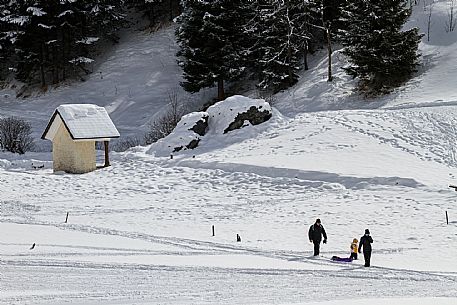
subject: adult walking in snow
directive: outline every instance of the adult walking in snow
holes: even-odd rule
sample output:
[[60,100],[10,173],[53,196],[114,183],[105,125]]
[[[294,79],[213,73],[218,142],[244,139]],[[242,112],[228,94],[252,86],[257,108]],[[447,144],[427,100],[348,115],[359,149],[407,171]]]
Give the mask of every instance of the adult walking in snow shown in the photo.
[[364,236],[362,236],[360,240],[358,252],[361,253],[363,249],[363,251],[365,262],[365,267],[370,267],[370,265],[372,249],[371,243],[373,243],[373,240],[368,229],[366,229],[365,232]]
[[316,219],[316,220],[315,224],[311,225],[308,233],[309,239],[310,242],[314,244],[314,256],[318,256],[320,251],[320,242],[322,241],[322,237],[324,238],[323,241],[324,245],[327,241],[327,235],[324,228],[321,223],[321,219]]

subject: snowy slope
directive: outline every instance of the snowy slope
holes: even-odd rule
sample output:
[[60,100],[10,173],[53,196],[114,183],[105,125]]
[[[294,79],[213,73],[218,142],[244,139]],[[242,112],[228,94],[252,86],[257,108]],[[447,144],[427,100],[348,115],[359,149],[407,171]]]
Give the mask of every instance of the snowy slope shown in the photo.
[[373,99],[364,99],[354,91],[354,81],[341,69],[346,63],[346,59],[337,48],[332,57],[334,79],[331,83],[327,82],[327,61],[325,51],[320,51],[310,64],[311,68],[319,68],[303,72],[304,77],[300,79],[298,84],[289,90],[277,95],[277,107],[284,114],[293,116],[297,113],[315,111],[351,109],[371,109],[395,107],[400,108],[444,104],[457,105],[457,94],[455,76],[457,72],[457,68],[453,63],[457,62],[457,31],[446,32],[445,27],[448,17],[449,1],[443,0],[421,0],[414,8],[410,21],[406,24],[405,28],[418,27],[421,33],[426,34],[430,7],[429,4],[433,2],[432,9],[430,39],[425,34],[419,46],[419,50],[422,55],[422,66],[418,67],[418,71],[413,79],[391,94],[381,98]]
[[[23,99],[16,99],[14,90],[8,89],[0,90],[1,101],[0,106],[0,116],[16,115],[31,121],[37,140],[43,131],[55,108],[62,104],[74,104],[87,103],[105,107],[122,136],[142,136],[148,127],[148,123],[159,116],[164,112],[169,101],[168,94],[176,94],[181,103],[187,103],[191,109],[196,105],[200,105],[205,93],[190,96],[179,85],[181,78],[181,72],[176,62],[175,55],[177,48],[174,36],[174,27],[157,31],[154,35],[138,31],[125,34],[119,43],[89,77],[84,83],[74,83],[70,86],[63,86],[50,90],[46,93]],[[44,145],[43,141],[38,141],[38,145]]]
[[[279,97],[270,122],[225,134],[210,134],[196,150],[183,152],[172,159],[155,157],[147,152],[152,147],[138,147],[123,153],[113,153],[111,167],[83,175],[57,175],[52,173],[51,154],[33,153],[20,156],[0,152],[0,304],[314,304],[331,305],[354,304],[457,304],[457,265],[455,259],[457,244],[457,193],[447,186],[456,183],[456,114],[452,78],[442,78],[453,69],[445,60],[454,59],[454,33],[440,33],[442,19],[436,19],[436,40],[421,45],[424,54],[435,54],[422,72],[403,89],[382,100],[359,102],[350,83],[343,85],[344,74],[338,74],[333,84],[325,82],[325,62],[315,62],[323,67],[312,75],[313,80],[323,79],[311,86],[305,81]],[[58,103],[57,97],[72,99],[106,87],[91,85],[96,79],[74,87],[64,88],[36,100],[10,101],[0,110],[2,114],[19,113],[21,109],[30,109],[27,114],[37,122]],[[347,256],[352,238],[359,238],[368,227],[374,238],[372,268],[364,268],[362,259],[348,264],[331,263],[331,255]],[[148,103],[133,103],[127,108],[125,95],[111,114],[122,131],[138,128],[135,109]],[[316,217],[321,218],[329,236],[327,245],[322,245],[322,256],[314,258],[306,234]],[[419,5],[412,21],[422,25],[425,15]],[[124,55],[136,46],[125,44],[117,51]],[[437,14],[445,15],[445,6],[443,0],[435,8]],[[120,80],[124,77],[119,69],[115,77]],[[243,242],[235,242],[238,233]],[[445,211],[450,214],[446,225]]]

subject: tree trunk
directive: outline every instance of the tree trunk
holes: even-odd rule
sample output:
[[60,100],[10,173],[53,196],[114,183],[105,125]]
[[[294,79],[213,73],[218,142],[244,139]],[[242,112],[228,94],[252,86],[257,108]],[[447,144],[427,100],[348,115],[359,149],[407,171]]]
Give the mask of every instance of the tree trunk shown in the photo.
[[169,3],[169,9],[170,17],[169,21],[173,21],[173,0],[170,0]]
[[46,87],[45,71],[44,64],[44,58],[45,54],[44,45],[42,45],[40,49],[40,69],[41,85],[43,89]]
[[289,44],[288,51],[288,64],[289,64],[288,68],[288,72],[289,78],[288,82],[290,86],[293,85],[293,69],[291,65],[292,65],[292,50],[290,45]]
[[305,40],[304,49],[303,48],[304,67],[305,71],[308,70],[309,70],[308,61],[308,42],[309,41]]
[[224,81],[223,79],[219,79],[218,82],[218,100],[221,101],[225,99],[224,85]]
[[332,71],[332,54],[331,35],[330,24],[329,22],[326,29],[327,39],[328,57],[328,80],[326,80],[330,82],[333,80]]

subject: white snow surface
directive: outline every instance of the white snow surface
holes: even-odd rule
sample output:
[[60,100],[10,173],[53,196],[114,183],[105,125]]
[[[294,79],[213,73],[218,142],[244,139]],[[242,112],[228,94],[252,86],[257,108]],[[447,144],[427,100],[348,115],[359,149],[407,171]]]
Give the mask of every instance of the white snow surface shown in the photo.
[[[421,45],[424,64],[414,78],[399,90],[384,98],[364,100],[352,91],[353,85],[341,71],[335,69],[335,83],[325,82],[326,60],[314,59],[317,70],[305,72],[309,77],[290,90],[277,95],[272,118],[266,123],[203,139],[200,147],[190,153],[181,154],[172,159],[147,154],[149,147],[137,147],[123,153],[111,153],[111,167],[83,175],[53,174],[51,153],[28,153],[22,156],[0,152],[0,304],[307,304],[338,305],[346,304],[439,305],[457,304],[457,208],[457,193],[448,186],[456,184],[457,98],[455,89],[456,33],[443,31],[448,1],[434,1],[432,34],[428,42],[425,36]],[[153,47],[142,32],[125,39],[103,65],[103,80],[96,73],[86,82],[27,100],[15,100],[8,91],[2,91],[1,115],[22,115],[40,126],[62,101],[82,100],[106,106],[115,123],[128,133],[136,130],[165,105],[158,97],[164,97],[174,78],[159,67],[175,71],[172,58],[163,55],[164,45]],[[330,262],[331,255],[348,256],[351,240],[361,236],[367,227],[374,237],[372,267],[363,268],[363,259],[344,264]],[[306,230],[319,216],[328,234],[328,244],[321,246],[321,256],[313,257]],[[409,25],[417,25],[425,30],[427,14],[421,1],[415,9]],[[171,31],[162,31],[153,36],[152,41],[171,41]],[[101,95],[115,80],[118,85],[118,94]],[[336,51],[335,67],[344,64],[344,58]],[[143,63],[155,54],[150,66]],[[242,242],[236,242],[236,234],[241,236]],[[153,79],[155,84],[143,86]]]
[[108,138],[112,138],[119,137],[120,135],[110,118],[105,108],[96,105],[88,104],[66,104],[64,105],[60,105],[56,110],[60,115],[71,133],[75,139],[85,139]]

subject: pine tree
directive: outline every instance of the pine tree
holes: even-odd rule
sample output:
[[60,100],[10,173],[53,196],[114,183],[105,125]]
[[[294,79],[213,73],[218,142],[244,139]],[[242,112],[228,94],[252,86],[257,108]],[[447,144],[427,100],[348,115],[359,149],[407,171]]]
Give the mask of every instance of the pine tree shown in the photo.
[[144,14],[150,22],[149,26],[151,27],[165,21],[172,21],[179,13],[181,8],[180,5],[180,0],[127,0],[126,2],[133,5],[136,9]]
[[7,50],[14,50],[14,56],[10,53],[8,58],[0,58],[1,64],[13,65],[16,72],[16,78],[30,85],[38,79],[43,88],[50,82],[57,83],[71,75],[78,75],[78,70],[88,74],[87,64],[93,61],[90,57],[94,50],[95,43],[100,39],[107,38],[115,39],[115,34],[123,19],[122,10],[123,0],[12,0],[0,7],[0,47],[0,55]]
[[260,81],[258,85],[261,89],[276,92],[289,87],[296,83],[299,77],[297,73],[300,68],[300,53],[305,39],[299,31],[301,25],[298,16],[303,13],[294,5],[293,1],[286,1],[282,2],[274,1],[265,1],[259,12],[259,29],[260,33],[257,45],[257,51],[259,55],[258,61],[260,65]]
[[117,34],[121,25],[122,25],[125,17],[123,13],[124,9],[123,5],[125,0],[112,1],[114,0],[93,0],[91,1],[86,1],[85,9],[89,14],[89,30],[93,36],[99,36],[103,37],[108,38],[115,42],[118,42],[119,38]]
[[183,2],[183,12],[179,20],[180,25],[176,32],[177,39],[180,47],[178,54],[184,73],[185,81],[181,84],[188,92],[197,92],[203,88],[211,87],[217,84],[218,88],[218,99],[222,100],[225,96],[225,82],[238,80],[245,70],[243,54],[241,45],[244,21],[240,19],[239,7],[242,0],[189,0]]
[[401,31],[410,14],[410,10],[406,8],[403,0],[393,0],[389,1],[381,0],[350,0],[344,14],[344,19],[347,23],[347,28],[343,33],[343,44],[345,48],[343,52],[349,59],[350,65],[344,68],[348,74],[360,80],[359,89],[369,94],[384,93],[406,81],[415,70],[418,63],[418,44],[422,36],[418,34],[418,29],[414,28],[406,31]]
[[0,3],[0,80],[5,80],[9,73],[10,63],[13,59],[14,53],[13,44],[15,40],[16,34],[10,24],[11,12],[9,7],[13,3],[6,2],[4,3]]

